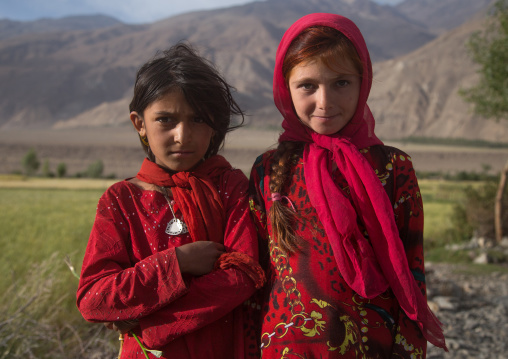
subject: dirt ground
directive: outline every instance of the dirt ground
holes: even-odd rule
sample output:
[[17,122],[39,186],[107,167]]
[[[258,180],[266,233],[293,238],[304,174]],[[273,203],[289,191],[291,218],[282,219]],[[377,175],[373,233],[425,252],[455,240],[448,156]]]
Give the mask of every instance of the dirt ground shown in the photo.
[[[0,130],[0,174],[12,173],[21,170],[21,160],[30,148],[34,148],[41,163],[49,161],[51,171],[55,171],[58,163],[66,163],[68,176],[83,171],[92,163],[101,159],[105,166],[104,175],[114,174],[118,179],[136,175],[144,155],[135,132],[130,128],[115,128],[68,130],[34,130],[4,129]],[[480,148],[406,144],[386,141],[386,144],[400,148],[410,155],[417,171],[441,171],[445,172],[468,171],[481,172],[484,166],[490,166],[492,173],[500,171],[508,159],[508,149],[492,149]],[[223,153],[234,166],[248,173],[256,157],[267,149],[274,148],[278,137],[278,131],[266,131],[243,128],[228,134],[225,149]]]

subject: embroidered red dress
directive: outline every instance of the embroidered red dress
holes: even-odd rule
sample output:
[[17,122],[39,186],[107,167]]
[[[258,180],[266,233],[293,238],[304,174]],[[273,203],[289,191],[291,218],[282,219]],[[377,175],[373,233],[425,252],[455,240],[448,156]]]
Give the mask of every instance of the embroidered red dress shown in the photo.
[[[242,311],[240,305],[255,291],[255,284],[244,271],[234,268],[217,270],[200,277],[181,275],[174,248],[192,241],[188,233],[174,236],[165,233],[167,223],[173,218],[165,197],[157,191],[143,190],[126,180],[115,184],[106,191],[99,201],[96,218],[85,254],[77,297],[78,307],[85,319],[94,322],[107,322],[137,319],[140,325],[134,331],[148,348],[163,350],[163,358],[243,358],[244,352]],[[248,180],[240,170],[228,170],[214,180],[226,213],[224,243],[227,252],[238,252],[246,254],[256,260],[258,256],[255,229],[250,216],[247,192]],[[140,347],[131,335],[125,335],[121,359],[144,358]],[[181,218],[181,213],[176,202],[175,207],[176,217]]]
[[[302,217],[301,223],[296,223],[297,234],[303,241],[302,251],[289,256],[285,255],[268,233],[272,232],[267,214],[272,202],[269,187],[273,151],[258,157],[251,174],[251,209],[255,214],[262,239],[260,257],[268,256],[265,265],[268,283],[262,301],[261,347],[264,358],[425,358],[426,341],[417,325],[407,317],[401,309],[391,289],[372,299],[363,298],[352,290],[342,277],[323,227],[309,199],[303,171],[304,167],[302,156],[291,172],[291,183],[283,190]],[[360,150],[364,157],[370,163],[382,184],[392,204],[396,222],[411,271],[421,291],[425,293],[425,283],[422,240],[423,234],[423,213],[421,197],[410,156],[395,148],[380,145]],[[341,174],[337,171],[333,175],[334,181],[350,200],[347,184]],[[360,229],[365,232],[363,224],[359,223]]]

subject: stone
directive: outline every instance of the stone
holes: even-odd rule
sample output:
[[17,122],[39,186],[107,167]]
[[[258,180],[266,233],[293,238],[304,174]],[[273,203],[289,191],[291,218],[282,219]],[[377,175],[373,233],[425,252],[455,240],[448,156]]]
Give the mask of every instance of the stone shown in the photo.
[[488,264],[489,262],[489,258],[488,254],[484,252],[485,253],[482,253],[472,261],[475,263],[478,264]]
[[428,292],[433,294],[429,299],[429,304],[443,324],[444,331],[449,353],[428,343],[427,359],[467,359],[471,358],[480,359],[508,359],[508,304],[508,274],[502,270],[487,274],[476,274],[464,265],[458,265],[438,263],[427,263],[426,271]]
[[453,297],[443,296],[437,296],[433,298],[433,302],[437,304],[438,308],[441,310],[456,310],[458,305],[454,303],[455,299]]

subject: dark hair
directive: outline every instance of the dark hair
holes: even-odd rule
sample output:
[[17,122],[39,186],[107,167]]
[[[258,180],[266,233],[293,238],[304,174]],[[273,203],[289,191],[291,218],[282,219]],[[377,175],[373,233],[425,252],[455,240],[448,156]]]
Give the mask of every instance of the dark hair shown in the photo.
[[[227,83],[212,63],[199,55],[189,44],[179,43],[167,50],[158,53],[155,57],[140,68],[137,73],[133,97],[129,106],[130,112],[135,111],[142,117],[146,108],[152,103],[172,91],[177,90],[182,92],[186,100],[196,113],[200,117],[215,131],[204,158],[214,155],[222,148],[226,134],[242,125],[244,120],[244,113],[233,98],[232,93],[235,89]],[[242,117],[238,125],[231,125],[231,118],[234,114]],[[153,156],[148,147],[141,141],[142,146],[149,157]]]
[[[294,67],[304,62],[314,59],[319,59],[332,70],[340,69],[345,59],[349,59],[353,64],[359,75],[363,76],[363,64],[353,44],[344,34],[333,28],[322,26],[308,27],[293,40],[286,53],[283,64],[282,71],[287,85],[290,74]],[[293,212],[286,204],[280,201],[274,201],[268,214],[271,221],[275,239],[282,250],[289,255],[300,249],[300,240],[296,234],[295,223],[302,219],[298,214]],[[271,192],[284,193],[290,184],[291,168],[296,164],[296,160],[303,147],[303,143],[286,141],[280,143],[273,156],[269,187]]]

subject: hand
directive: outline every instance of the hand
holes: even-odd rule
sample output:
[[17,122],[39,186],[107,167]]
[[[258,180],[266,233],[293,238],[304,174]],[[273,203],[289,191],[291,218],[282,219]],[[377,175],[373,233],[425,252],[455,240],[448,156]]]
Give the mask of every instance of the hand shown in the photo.
[[175,252],[178,260],[181,272],[193,275],[198,276],[210,273],[213,269],[216,261],[225,251],[224,246],[219,243],[208,241],[198,241],[192,243],[186,244],[176,248]]
[[114,330],[121,334],[124,334],[128,332],[132,329],[139,325],[139,322],[136,320],[132,320],[130,321],[126,321],[108,322],[104,323],[104,324],[107,329]]

